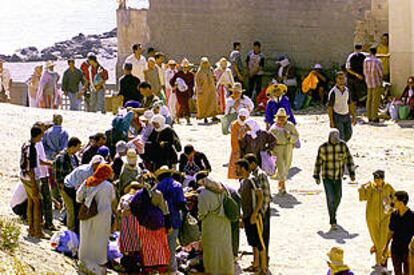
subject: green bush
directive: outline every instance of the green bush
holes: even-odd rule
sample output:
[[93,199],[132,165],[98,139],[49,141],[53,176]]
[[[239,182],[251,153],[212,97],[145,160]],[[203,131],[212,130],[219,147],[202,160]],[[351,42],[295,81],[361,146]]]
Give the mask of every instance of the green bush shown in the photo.
[[2,217],[0,217],[0,250],[4,251],[8,251],[12,252],[17,248],[19,244],[18,242],[20,234],[20,229],[19,225],[16,221],[16,220],[11,219]]

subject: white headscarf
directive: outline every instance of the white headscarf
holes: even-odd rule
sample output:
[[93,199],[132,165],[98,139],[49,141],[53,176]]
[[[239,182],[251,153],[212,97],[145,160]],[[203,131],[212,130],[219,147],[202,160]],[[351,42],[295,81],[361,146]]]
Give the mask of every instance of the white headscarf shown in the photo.
[[165,129],[169,127],[170,126],[165,124],[166,120],[164,116],[160,114],[159,114],[152,116],[151,123],[157,122],[160,126],[157,130],[154,126],[154,130],[158,132],[160,132]]
[[[238,113],[238,121],[240,125],[245,125],[245,123],[248,118],[249,120],[250,115],[250,112],[245,108],[241,108]],[[245,121],[242,121],[240,118],[240,116],[242,116],[246,117],[246,120]]]
[[254,139],[258,138],[257,137],[257,133],[260,129],[260,127],[258,123],[253,119],[249,119],[245,121],[246,124],[250,129],[251,130],[246,133],[249,135]]

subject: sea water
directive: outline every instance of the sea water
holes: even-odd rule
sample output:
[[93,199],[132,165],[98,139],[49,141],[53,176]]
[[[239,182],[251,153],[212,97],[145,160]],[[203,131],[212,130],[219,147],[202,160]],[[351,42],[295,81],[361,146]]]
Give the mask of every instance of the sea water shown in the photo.
[[[116,16],[117,0],[0,0],[0,54],[4,54],[11,55],[15,50],[30,46],[36,46],[39,50],[51,46],[56,42],[67,40],[80,33],[87,34],[99,34],[111,30],[116,27]],[[148,0],[128,0],[128,5],[134,7],[148,7]]]

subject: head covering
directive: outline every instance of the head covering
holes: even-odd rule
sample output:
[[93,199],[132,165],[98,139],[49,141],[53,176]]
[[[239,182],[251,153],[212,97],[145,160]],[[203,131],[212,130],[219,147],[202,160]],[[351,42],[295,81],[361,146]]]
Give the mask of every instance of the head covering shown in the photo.
[[127,146],[125,141],[121,140],[122,141],[118,141],[116,144],[116,153],[122,153],[126,151],[127,150]]
[[147,61],[148,62],[154,62],[155,64],[155,58],[153,57],[149,57]]
[[188,59],[184,58],[181,62],[181,67],[191,67],[191,65]]
[[151,120],[151,123],[157,122],[160,126],[157,130],[154,126],[154,129],[158,132],[159,132],[163,130],[169,126],[165,124],[166,120],[164,116],[160,114],[156,114],[158,115],[154,115]]
[[275,83],[275,84],[270,85],[266,90],[266,95],[272,95],[278,90],[282,91],[282,94],[286,94],[288,89],[286,85],[282,84]]
[[286,111],[285,108],[279,108],[275,116],[276,120],[278,117],[289,117],[289,116]]
[[246,91],[242,88],[242,84],[239,82],[235,82],[233,86],[228,90],[232,91],[236,91],[241,92]]
[[124,194],[125,194],[129,193],[132,188],[138,190],[143,188],[143,185],[137,182],[137,181],[133,181],[129,183],[124,189]]
[[286,67],[286,66],[290,65],[290,62],[288,58],[286,57],[282,57],[284,58],[276,62],[276,64],[280,64],[282,67]]
[[344,264],[344,252],[342,248],[338,247],[333,247],[327,254],[327,255],[329,258],[330,266],[333,272],[331,272],[331,274],[335,274],[338,272],[342,271],[349,270],[349,267]]
[[95,157],[94,155],[89,163],[92,167],[92,165],[100,164],[105,162],[104,158],[100,155],[95,155]]
[[110,165],[108,164],[100,164],[97,169],[94,173],[93,176],[89,177],[86,181],[86,186],[88,187],[92,187],[96,186],[109,179],[111,176],[113,172],[113,171]]
[[97,151],[97,154],[102,156],[105,160],[110,154],[110,151],[108,147],[104,145],[100,147],[99,147]]
[[245,123],[250,129],[251,130],[246,133],[249,135],[254,139],[258,138],[257,137],[257,133],[260,129],[260,125],[253,119],[249,119],[245,121]]
[[331,129],[329,133],[329,141],[330,143],[335,144],[339,143],[340,139],[340,134],[338,129],[334,128],[335,129]]
[[414,84],[414,76],[410,76],[407,81],[408,84]]
[[318,63],[319,64],[315,64],[313,68],[314,69],[323,69],[322,65]]
[[140,120],[142,121],[147,120],[147,121],[151,121],[151,120],[154,115],[153,111],[149,110],[147,110],[147,112],[146,110],[142,116],[140,116]]
[[172,60],[169,60],[167,64],[170,65],[176,65],[176,61],[171,59]]
[[166,173],[171,173],[175,170],[169,168],[169,167],[165,165],[163,166],[162,166],[154,172],[154,174],[157,178],[162,175]]
[[132,149],[128,149],[127,152],[127,163],[130,164],[135,165],[138,157],[136,151],[137,150]]
[[47,61],[45,66],[46,68],[50,68],[55,66],[55,63],[53,61],[49,60],[50,61]]
[[222,63],[226,63],[226,67],[228,68],[231,67],[231,63],[224,57],[223,57],[215,64],[217,68],[220,68]]
[[[241,108],[238,113],[238,121],[240,125],[244,125],[246,121],[250,116],[250,112],[245,108]],[[245,121],[241,121],[240,116],[242,116],[246,117],[246,120]]]
[[374,172],[373,175],[374,178],[384,179],[385,177],[385,172],[382,170],[378,170]]

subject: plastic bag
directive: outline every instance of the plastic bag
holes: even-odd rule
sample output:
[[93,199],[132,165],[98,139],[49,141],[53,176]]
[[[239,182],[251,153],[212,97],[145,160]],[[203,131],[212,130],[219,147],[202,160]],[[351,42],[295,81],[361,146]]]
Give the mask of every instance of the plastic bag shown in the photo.
[[390,116],[392,120],[398,120],[399,118],[399,105],[394,103],[393,102],[390,106],[389,110]]
[[65,231],[56,232],[52,237],[50,241],[52,248],[59,252],[69,256],[74,257],[76,256],[79,248],[79,236],[74,232],[69,230],[65,230]]
[[410,111],[410,107],[407,105],[402,105],[404,106],[400,106],[398,111],[399,115],[399,117],[401,120],[405,120],[409,117]]
[[269,153],[270,152],[262,151],[260,154],[262,162],[261,165],[262,170],[268,174],[266,175],[273,176],[276,172],[276,164],[277,158]]

